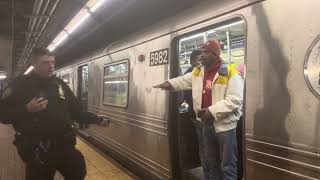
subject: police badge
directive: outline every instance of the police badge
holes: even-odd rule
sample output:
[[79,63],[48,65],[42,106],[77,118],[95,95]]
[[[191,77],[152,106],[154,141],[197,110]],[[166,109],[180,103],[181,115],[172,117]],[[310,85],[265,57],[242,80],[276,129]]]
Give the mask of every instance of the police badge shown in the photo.
[[59,85],[59,91],[58,89],[59,93],[59,98],[64,99],[65,99],[65,95],[63,89],[61,85]]

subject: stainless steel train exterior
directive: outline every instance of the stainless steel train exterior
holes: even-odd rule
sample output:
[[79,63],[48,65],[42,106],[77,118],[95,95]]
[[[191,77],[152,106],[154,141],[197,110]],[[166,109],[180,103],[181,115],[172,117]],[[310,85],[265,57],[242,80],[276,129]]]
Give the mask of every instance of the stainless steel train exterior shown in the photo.
[[[244,127],[245,145],[244,150],[245,180],[296,180],[300,179],[313,180],[320,179],[320,101],[309,89],[304,77],[304,63],[311,45],[320,34],[320,11],[320,0],[314,0],[210,0],[205,1],[170,18],[156,23],[113,43],[104,49],[97,50],[80,59],[57,70],[57,75],[65,78],[75,93],[79,95],[83,86],[88,88],[87,102],[88,110],[95,113],[108,115],[111,119],[110,127],[106,128],[92,126],[81,132],[107,152],[119,161],[145,179],[179,179],[180,175],[179,161],[176,156],[181,150],[177,145],[177,116],[173,115],[177,111],[176,94],[152,88],[152,86],[178,75],[180,63],[179,44],[184,37],[192,38],[193,34],[211,29],[218,29],[228,24],[241,21],[243,30],[244,62],[246,66],[244,107],[245,115]],[[170,53],[166,61],[164,56],[162,62],[153,62],[154,51]],[[81,82],[86,82],[87,86],[79,83],[79,78],[84,75],[78,70],[83,67],[87,67],[88,80],[82,77]],[[122,73],[109,73],[118,68],[119,72],[123,69]],[[109,85],[119,83],[123,86],[109,87]],[[106,92],[106,88],[114,93]]]

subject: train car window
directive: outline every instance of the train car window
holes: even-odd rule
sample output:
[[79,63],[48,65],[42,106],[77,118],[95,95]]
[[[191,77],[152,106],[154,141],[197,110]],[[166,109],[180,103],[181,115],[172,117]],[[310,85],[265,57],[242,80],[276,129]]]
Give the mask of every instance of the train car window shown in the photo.
[[80,101],[84,109],[87,110],[88,100],[88,90],[89,85],[88,81],[89,76],[88,71],[89,73],[88,65],[83,65],[78,68],[78,94],[77,94]]
[[88,86],[89,88],[88,81],[88,65],[84,65],[79,68],[79,76],[81,77],[79,77],[81,81],[78,83],[80,83],[79,86],[79,96],[82,97],[86,97],[88,93]]
[[69,87],[70,83],[70,74],[65,74],[61,76],[61,78]]
[[124,60],[126,61],[119,62],[115,64],[107,65],[104,67],[103,92],[103,104],[105,105],[109,105],[121,107],[126,107],[128,103],[128,68],[129,70],[128,64],[128,60]]
[[183,75],[187,69],[191,67],[190,62],[190,55],[193,50],[200,48],[203,43],[211,39],[217,39],[220,43],[222,52],[221,53],[221,57],[225,62],[229,64],[233,64],[238,67],[239,65],[244,66],[245,46],[245,23],[242,19],[239,19],[208,29],[186,36],[182,37],[179,41],[179,56],[180,70]]

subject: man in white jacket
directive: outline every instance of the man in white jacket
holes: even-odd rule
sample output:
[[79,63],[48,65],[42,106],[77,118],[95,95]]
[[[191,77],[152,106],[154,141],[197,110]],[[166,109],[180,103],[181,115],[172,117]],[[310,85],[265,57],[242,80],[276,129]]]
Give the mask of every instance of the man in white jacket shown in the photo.
[[218,41],[214,40],[210,40],[201,47],[201,59],[202,64],[194,68],[192,72],[180,77],[174,78],[154,87],[166,90],[182,91],[192,89],[193,107],[197,117],[195,121],[199,143],[199,152],[201,161],[205,176],[205,180],[237,180],[237,149],[236,130],[237,122],[242,114],[241,110],[243,101],[243,81],[237,70],[232,66],[228,66],[228,72],[224,75],[217,73],[221,64],[220,51],[220,45]]

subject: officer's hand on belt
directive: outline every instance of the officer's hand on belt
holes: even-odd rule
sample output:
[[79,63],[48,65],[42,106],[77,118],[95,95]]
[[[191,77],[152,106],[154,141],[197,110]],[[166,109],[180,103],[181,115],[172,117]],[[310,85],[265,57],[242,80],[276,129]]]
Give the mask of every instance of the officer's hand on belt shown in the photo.
[[109,126],[110,122],[111,119],[109,117],[102,115],[98,115],[97,125],[105,127]]
[[47,100],[42,97],[35,97],[26,105],[27,111],[32,113],[34,112],[38,112],[43,110],[47,108],[48,102],[48,100]]

